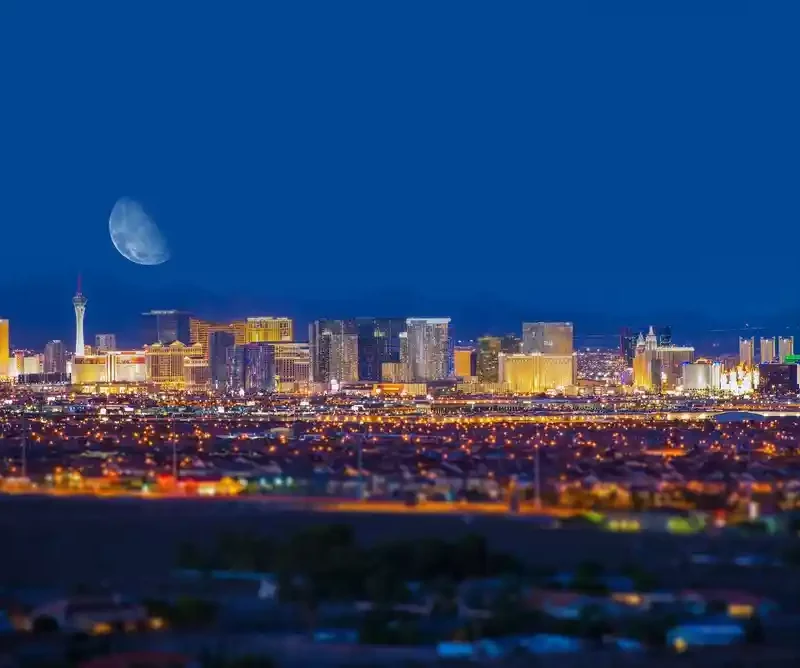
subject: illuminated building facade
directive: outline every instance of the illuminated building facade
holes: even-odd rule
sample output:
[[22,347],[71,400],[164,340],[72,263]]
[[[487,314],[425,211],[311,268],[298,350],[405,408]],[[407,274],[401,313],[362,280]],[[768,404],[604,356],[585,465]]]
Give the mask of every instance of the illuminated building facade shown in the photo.
[[754,364],[755,338],[753,337],[746,338],[740,337],[739,340],[739,364],[747,368],[752,368]]
[[781,364],[785,363],[788,357],[794,354],[793,345],[794,341],[792,336],[788,337],[778,337],[778,358]]
[[290,343],[275,343],[269,344],[272,349],[274,364],[275,385],[278,392],[308,392],[310,384],[310,371],[311,361],[309,344],[301,342],[292,342]]
[[77,355],[72,359],[71,376],[71,383],[74,385],[109,382],[109,373],[108,356],[104,354],[102,355]]
[[153,310],[143,314],[146,320],[146,330],[145,341],[158,343],[164,345],[170,344],[175,341],[179,341],[185,345],[191,342],[190,325],[191,317],[189,313],[177,310]]
[[540,353],[524,354],[509,354],[501,353],[499,357],[499,368],[500,382],[507,386],[509,391],[519,394],[534,394],[552,390],[562,391],[574,384],[575,355],[545,355]]
[[35,375],[44,373],[44,356],[36,354],[37,355],[26,355],[22,361],[22,375],[28,376],[29,375]]
[[[216,323],[196,318],[190,318],[190,341],[192,345],[199,343],[203,347],[206,357],[210,363],[211,345],[211,337],[218,333],[227,334],[232,337],[233,342],[229,345],[242,345],[246,343],[246,338],[247,334],[245,321],[238,321],[228,324]],[[223,352],[222,362],[224,366],[224,354]]]
[[658,360],[660,361],[662,389],[674,389],[681,383],[682,377],[682,368],[684,364],[693,362],[695,351],[693,347],[684,347],[671,345],[669,346],[660,346],[657,350],[656,355]]
[[452,372],[452,351],[449,333],[450,318],[407,318],[406,323],[407,331],[405,352],[409,378],[410,382],[421,382],[443,380],[451,376]]
[[0,319],[0,380],[7,378],[11,375],[10,342],[10,325],[8,319]]
[[382,381],[386,383],[407,383],[407,365],[401,362],[384,362],[382,365]]
[[776,359],[776,352],[775,337],[760,337],[760,360],[761,364],[770,363]]
[[765,394],[777,394],[796,393],[800,388],[800,383],[798,379],[798,372],[800,366],[793,364],[763,363],[759,365],[759,383],[758,387],[759,391]]
[[192,345],[199,343],[206,349],[208,348],[208,341],[210,333],[210,329],[217,324],[209,321],[193,317],[190,317],[189,324],[189,344]]
[[379,318],[364,317],[355,319],[358,339],[358,372],[360,380],[366,380],[377,381],[381,380],[382,366],[384,362],[399,362],[401,353],[400,334],[406,331],[406,323],[404,318]]
[[682,364],[694,361],[694,347],[666,346],[659,346],[658,339],[653,327],[651,326],[646,337],[639,335],[634,362],[634,387],[650,392],[659,392],[676,388],[682,383],[683,375]]
[[203,358],[203,349],[199,343],[189,347],[178,340],[168,344],[156,343],[145,350],[147,382],[167,388],[178,389],[183,389],[185,385],[184,365],[187,357]]
[[522,352],[526,354],[536,353],[558,355],[573,355],[573,324],[569,322],[535,322],[533,323],[523,323]]
[[226,387],[228,380],[228,369],[227,365],[228,357],[228,349],[232,348],[236,343],[235,336],[232,332],[222,331],[214,331],[209,334],[207,353],[209,365],[209,373],[211,385],[214,389],[221,390]]
[[251,317],[246,320],[246,343],[252,343],[275,342],[293,342],[293,320],[283,317]]
[[541,356],[541,369],[540,382],[544,390],[562,390],[575,384],[576,368],[576,356],[574,353],[569,355],[556,355],[554,354]]
[[682,365],[682,387],[684,391],[713,391],[721,389],[722,379],[722,365],[718,362],[713,362],[702,359],[692,363],[687,362]]
[[231,391],[248,393],[265,392],[275,391],[275,372],[273,352],[273,347],[266,343],[250,343],[252,344],[236,345],[228,349],[228,386]]
[[472,378],[477,376],[477,356],[475,350],[470,347],[455,347],[454,352],[454,372],[456,376],[465,379]]
[[43,372],[46,374],[65,374],[67,367],[67,354],[66,347],[62,341],[58,340],[54,340],[47,343],[45,347],[44,358],[44,368]]
[[112,333],[105,333],[95,335],[95,352],[99,354],[117,350],[116,335]]
[[125,383],[138,384],[147,382],[147,363],[146,352],[143,350],[130,350],[126,351],[111,351],[107,354],[109,367],[109,381],[116,383]]
[[204,355],[185,357],[183,369],[184,371],[184,386],[186,390],[193,391],[208,390],[210,382],[209,365]]
[[758,367],[754,367],[746,368],[740,365],[738,368],[723,370],[721,374],[720,390],[724,392],[739,396],[749,394],[759,386],[760,378]]
[[487,383],[485,382],[494,383],[499,382],[499,356],[502,351],[502,342],[500,337],[489,336],[485,336],[478,339],[477,362],[476,362],[478,382]]
[[328,384],[358,381],[359,371],[358,328],[355,320],[316,320],[310,326],[309,337],[312,366],[312,377],[314,382]]

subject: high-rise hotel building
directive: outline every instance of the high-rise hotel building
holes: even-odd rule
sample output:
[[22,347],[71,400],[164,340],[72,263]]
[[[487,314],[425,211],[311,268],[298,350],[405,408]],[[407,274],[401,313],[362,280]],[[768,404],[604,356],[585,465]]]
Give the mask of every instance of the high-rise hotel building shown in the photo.
[[188,346],[177,340],[167,345],[157,343],[148,347],[145,352],[147,376],[148,382],[161,387],[176,389],[182,389],[186,386],[185,369],[187,358],[200,359],[204,357],[202,346],[198,344]]
[[746,368],[752,368],[754,364],[755,338],[753,337],[747,338],[739,337],[739,363]]
[[191,315],[187,312],[171,309],[173,310],[153,310],[143,314],[146,324],[146,329],[144,339],[146,344],[158,343],[168,345],[175,341],[179,341],[185,345],[190,344],[190,325]]
[[523,329],[522,352],[526,354],[536,353],[558,355],[573,355],[573,324],[569,322],[534,322],[532,323],[523,323]]
[[562,390],[573,384],[574,355],[546,355],[541,353],[521,354],[513,354],[500,353],[499,358],[499,379],[508,385],[509,390],[514,393],[525,394],[535,394],[550,390]]
[[315,320],[309,327],[309,337],[312,380],[316,383],[328,383],[356,382],[359,378],[359,340],[357,323],[354,319],[340,320]]
[[405,360],[408,370],[409,382],[422,382],[442,380],[452,376],[452,349],[449,328],[451,318],[407,318],[406,323],[406,335]]
[[275,342],[293,342],[293,322],[290,318],[282,317],[252,317],[246,319],[246,343],[252,343]]
[[105,333],[95,335],[95,351],[98,353],[103,353],[117,350],[116,335],[112,333]]
[[[211,361],[212,338],[214,334],[221,333],[230,335],[234,341],[229,345],[244,345],[247,341],[246,321],[240,320],[229,323],[217,323],[195,318],[191,318],[189,340],[192,345],[199,343],[203,348],[207,360]],[[225,355],[223,350],[222,361],[223,367]],[[212,381],[213,379],[213,368],[212,370]]]
[[404,318],[386,318],[360,317],[355,320],[358,338],[358,376],[361,381],[380,381],[382,377],[382,369],[384,363],[400,362],[401,346],[401,336],[406,330],[406,323]]
[[634,363],[634,386],[649,392],[659,392],[677,387],[683,380],[683,372],[682,367],[684,363],[690,363],[694,361],[694,348],[671,345],[659,345],[657,336],[652,325],[646,337],[639,335]]
[[495,383],[499,382],[499,356],[502,350],[502,341],[501,337],[485,336],[478,339],[477,362],[477,373],[478,381],[484,383]]
[[462,346],[454,348],[454,372],[456,377],[466,380],[477,376],[477,362],[476,351],[471,347]]
[[778,357],[781,364],[785,363],[788,356],[794,355],[793,344],[793,335],[788,337],[778,337]]
[[776,346],[774,337],[760,337],[760,360],[761,364],[770,363],[776,358]]
[[0,319],[0,380],[6,379],[11,376],[10,363],[10,339],[9,330],[10,328],[8,319]]
[[[11,353],[9,339],[9,327],[8,320],[4,319],[0,319],[0,380],[4,380],[12,375],[11,370]],[[16,366],[16,359],[14,363]]]

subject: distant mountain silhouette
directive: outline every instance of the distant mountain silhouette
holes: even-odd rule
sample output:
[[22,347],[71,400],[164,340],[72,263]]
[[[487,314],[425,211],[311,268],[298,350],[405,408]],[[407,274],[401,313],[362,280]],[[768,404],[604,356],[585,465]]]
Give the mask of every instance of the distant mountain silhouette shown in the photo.
[[[325,295],[323,285],[316,295],[291,295],[291,284],[282,281],[243,285],[232,291],[215,291],[175,282],[161,283],[155,273],[134,274],[136,281],[95,274],[90,271],[83,276],[83,291],[89,300],[85,322],[87,342],[91,344],[96,333],[115,332],[122,347],[142,346],[143,326],[141,313],[156,308],[184,309],[208,319],[222,321],[250,315],[286,315],[295,319],[296,339],[306,340],[308,323],[316,318],[341,318],[361,316],[451,316],[454,339],[469,339],[488,333],[521,332],[521,322],[541,320],[567,320],[575,322],[576,345],[614,346],[620,327],[643,328],[650,324],[671,324],[675,343],[694,343],[702,354],[736,352],[738,335],[745,335],[744,323],[764,329],[753,329],[751,336],[800,334],[800,311],[750,319],[712,319],[698,313],[686,312],[659,313],[656,308],[634,310],[626,304],[599,303],[596,311],[570,309],[566,295],[563,308],[537,305],[535,293],[521,291],[501,299],[477,293],[469,298],[432,295],[400,290],[380,291],[354,286],[351,294]],[[13,346],[40,349],[51,339],[71,340],[74,335],[74,319],[71,300],[76,288],[76,275],[42,275],[36,280],[0,286],[0,316],[11,319],[11,341]]]

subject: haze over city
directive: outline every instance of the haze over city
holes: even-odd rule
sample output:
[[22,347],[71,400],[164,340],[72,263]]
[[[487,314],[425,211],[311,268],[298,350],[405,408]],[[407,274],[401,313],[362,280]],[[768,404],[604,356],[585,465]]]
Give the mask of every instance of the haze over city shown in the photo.
[[5,0],[0,3],[0,223],[4,236],[0,290],[0,668],[319,668],[442,666],[796,668],[800,662],[800,308],[796,286],[800,124],[798,4],[787,0],[539,0],[532,2],[121,2],[45,3]]

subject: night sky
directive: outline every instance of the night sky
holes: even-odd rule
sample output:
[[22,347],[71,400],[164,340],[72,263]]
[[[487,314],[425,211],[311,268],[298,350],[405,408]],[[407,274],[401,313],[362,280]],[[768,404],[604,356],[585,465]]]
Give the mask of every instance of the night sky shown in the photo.
[[[569,318],[590,331],[669,320],[674,324],[774,318],[798,321],[796,228],[800,169],[797,2],[572,0],[508,2],[270,2],[198,3],[154,1],[65,3],[6,0],[0,6],[0,224],[4,233],[0,317],[11,317],[14,344],[40,346],[49,338],[70,336],[75,276],[84,273],[89,341],[97,331],[127,332],[144,309],[180,307],[214,317],[283,313],[299,319],[362,315],[452,315],[465,334],[507,329],[524,319]],[[174,259],[161,267],[136,267],[116,253],[107,234],[108,213],[121,195],[139,198],[168,236]]]

